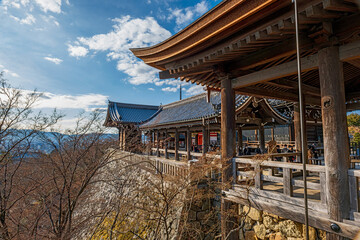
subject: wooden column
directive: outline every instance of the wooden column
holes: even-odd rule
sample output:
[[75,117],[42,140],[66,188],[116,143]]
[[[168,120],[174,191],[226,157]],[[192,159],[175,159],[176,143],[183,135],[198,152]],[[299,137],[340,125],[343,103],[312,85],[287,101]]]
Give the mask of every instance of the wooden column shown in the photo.
[[301,135],[300,118],[300,113],[299,104],[297,103],[295,104],[294,105],[294,121],[293,119],[294,127],[295,144],[295,148],[297,152],[301,152]]
[[[319,71],[321,95],[324,148],[324,153],[326,173],[327,191],[327,202],[329,217],[334,220],[341,221],[349,216],[349,193],[348,170],[350,166],[348,137],[345,98],[343,70],[343,65],[339,58],[339,47],[328,47],[319,51]],[[329,236],[330,239],[336,239],[336,236]]]
[[179,148],[179,134],[178,129],[175,129],[175,160],[177,160],[178,162],[179,158],[179,152],[178,154]]
[[160,157],[160,149],[159,151],[160,145],[160,133],[158,129],[156,132],[156,139],[157,145],[156,156],[159,157]]
[[165,143],[164,141],[165,149],[165,158],[168,159],[169,159],[168,149],[169,141],[167,140],[168,138],[168,134],[166,130],[165,133]]
[[238,155],[242,155],[243,151],[242,152],[243,148],[243,143],[242,132],[242,128],[240,127],[237,128],[238,138]]
[[[272,127],[271,130],[271,139],[274,141],[275,140],[274,127]],[[289,134],[290,134],[290,133],[289,132]]]
[[258,141],[258,131],[256,128],[254,131],[255,139],[255,141]]
[[[233,177],[232,174],[232,159],[235,155],[236,144],[235,133],[235,95],[234,91],[231,86],[231,81],[228,77],[224,77],[226,78],[221,79],[221,152],[222,174],[222,178],[223,190],[230,189]],[[222,239],[225,240],[227,236],[234,226],[231,222],[233,220],[231,216],[229,216],[229,211],[232,205],[231,202],[227,201],[222,198],[221,205],[221,229]],[[227,240],[238,239],[236,230]]]
[[264,126],[261,124],[259,127],[259,145],[261,153],[265,153],[265,141]]
[[187,155],[187,159],[188,161],[191,160],[191,141],[192,141],[190,129],[188,128],[186,132],[186,145]]
[[153,133],[150,129],[149,133],[150,137],[149,142],[150,149],[149,150],[149,155],[152,155],[153,141]]
[[206,131],[206,126],[203,126],[202,129],[202,150],[203,156],[207,153],[209,144],[208,133],[207,129]]

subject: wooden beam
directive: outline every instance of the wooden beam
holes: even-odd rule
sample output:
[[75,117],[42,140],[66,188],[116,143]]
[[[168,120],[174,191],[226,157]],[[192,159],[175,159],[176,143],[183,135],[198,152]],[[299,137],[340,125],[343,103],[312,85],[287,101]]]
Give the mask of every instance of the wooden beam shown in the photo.
[[184,71],[179,71],[172,73],[171,74],[169,70],[166,70],[159,72],[159,78],[162,79],[166,79],[182,77],[188,77],[193,75],[197,75],[199,74],[212,72],[214,70],[211,68],[203,68],[201,69],[192,69]]
[[[240,88],[235,90],[237,93],[247,95],[259,97],[271,98],[276,99],[284,100],[294,102],[298,102],[298,96],[296,92],[288,90],[287,92],[281,92],[281,93],[265,89],[258,87],[247,87],[245,88]],[[321,106],[320,105],[320,98],[315,96],[307,95],[305,100],[306,104],[315,105]]]
[[[241,204],[248,205],[249,204],[257,209],[265,211],[269,213],[274,214],[287,219],[291,218],[291,220],[302,223],[304,223],[304,211],[303,204],[294,204],[289,201],[285,200],[273,199],[266,194],[273,196],[276,194],[268,194],[272,192],[269,192],[253,188],[250,188],[250,193],[248,193],[248,190],[244,188],[238,187],[235,191],[231,191],[227,192],[226,198],[230,200]],[[341,227],[341,231],[337,234],[348,238],[355,239],[360,228],[355,225],[348,224],[343,222],[333,221],[327,217],[324,213],[314,210],[309,210],[309,222],[310,226],[336,234],[330,227],[331,223],[335,222],[337,224]],[[277,193],[276,196],[281,196],[282,194]],[[297,199],[295,198],[289,198],[287,199]]]
[[[236,88],[240,88],[244,87],[258,83],[267,81],[292,75],[297,73],[296,61],[292,61],[276,66],[272,67],[259,71],[243,76],[236,78],[232,80],[232,87],[236,89]],[[304,72],[312,70],[317,68],[318,64],[318,58],[317,54],[315,54],[301,59],[302,69]]]
[[[259,71],[243,76],[232,79],[232,87],[236,89],[248,86],[255,84],[272,80],[296,74],[297,72],[296,60],[289,62]],[[360,58],[360,40],[355,42],[341,46],[339,50],[340,61],[345,61],[356,58]],[[301,59],[303,73],[318,68],[318,53]]]

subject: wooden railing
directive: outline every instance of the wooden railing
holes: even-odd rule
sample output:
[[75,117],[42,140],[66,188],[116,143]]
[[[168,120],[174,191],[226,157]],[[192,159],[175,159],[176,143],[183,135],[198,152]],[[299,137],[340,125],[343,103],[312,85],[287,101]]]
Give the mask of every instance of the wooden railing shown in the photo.
[[[190,152],[191,156],[196,158],[203,157],[203,153],[199,152]],[[220,155],[218,154],[212,153],[208,153],[207,152],[206,157],[211,158],[220,158]],[[187,151],[179,150],[178,149],[178,154],[181,155],[185,156],[187,155]],[[168,149],[167,152],[170,153],[175,154],[175,150],[173,149]],[[159,152],[163,154],[165,153],[165,149],[161,149],[160,147]],[[157,150],[157,148],[152,148],[151,150],[154,152],[158,151]]]
[[[264,182],[277,183],[282,183],[283,187],[283,193],[284,197],[289,199],[294,197],[294,187],[304,187],[303,181],[292,178],[294,174],[298,175],[302,175],[302,164],[285,162],[262,160],[257,160],[249,158],[233,158],[233,176],[235,180],[234,183],[235,185],[244,179],[253,179],[254,187],[260,190],[269,191],[264,189]],[[326,183],[325,168],[324,166],[312,165],[307,164],[306,168],[308,172],[314,173],[319,176],[319,183],[315,182],[307,182],[307,188],[313,190],[320,191],[320,204],[326,204]],[[275,175],[273,169],[279,169],[283,172]],[[265,170],[269,170],[267,174],[265,174]],[[278,157],[277,153],[274,157]],[[288,153],[285,157],[289,157]]]
[[147,170],[156,174],[160,173],[173,176],[183,176],[183,177],[187,176],[189,167],[189,164],[184,162],[164,159],[163,158],[159,158],[155,156],[150,156],[138,154],[131,154],[129,158],[132,162],[136,162],[143,163],[142,166],[144,166]]

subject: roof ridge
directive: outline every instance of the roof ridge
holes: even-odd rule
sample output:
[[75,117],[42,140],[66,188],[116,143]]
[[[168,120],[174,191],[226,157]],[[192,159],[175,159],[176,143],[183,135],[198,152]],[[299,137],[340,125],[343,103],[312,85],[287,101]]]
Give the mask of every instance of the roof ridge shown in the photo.
[[146,109],[157,110],[161,107],[159,106],[151,105],[135,104],[125,103],[110,101],[109,99],[109,104],[116,104],[117,106],[131,108],[142,109]]
[[184,104],[201,98],[206,96],[207,93],[205,92],[206,93],[201,93],[187,98],[185,99],[180,100],[167,104],[166,104],[161,107],[165,108],[163,109],[176,106]]

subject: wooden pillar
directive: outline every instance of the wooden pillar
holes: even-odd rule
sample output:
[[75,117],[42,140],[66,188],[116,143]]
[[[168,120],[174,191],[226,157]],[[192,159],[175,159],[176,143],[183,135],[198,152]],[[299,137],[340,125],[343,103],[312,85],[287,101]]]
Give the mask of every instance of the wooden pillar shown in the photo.
[[149,155],[152,155],[153,139],[153,134],[151,130],[149,132],[150,137],[149,142],[149,147],[150,145],[149,150]]
[[206,129],[206,126],[203,126],[202,129],[202,150],[203,156],[207,153],[209,145],[208,132]]
[[[235,133],[235,94],[232,88],[231,84],[231,80],[227,77],[221,79],[221,152],[222,174],[222,178],[223,190],[226,190],[230,188],[233,179],[232,172],[232,159],[235,155],[236,144]],[[222,198],[221,205],[221,229],[222,239],[225,240],[230,231],[233,230],[234,227],[231,221],[233,221],[232,216],[229,216],[229,213],[232,206],[232,203]],[[237,239],[238,232],[234,231],[229,237],[228,240]]]
[[[321,95],[324,148],[324,153],[326,174],[327,190],[327,199],[328,213],[330,218],[337,221],[341,221],[348,216],[350,208],[349,193],[348,170],[350,166],[348,137],[345,98],[343,69],[343,65],[339,58],[339,47],[329,47],[319,50],[319,71]],[[338,237],[330,233],[329,239],[338,239]]]
[[238,136],[238,155],[242,155],[243,151],[243,143],[242,132],[242,128],[240,127],[239,126],[237,130]]
[[[296,103],[294,105],[294,121],[293,119],[294,126],[295,144],[295,148],[297,152],[300,152],[301,150],[301,135],[300,118],[300,110],[299,105],[300,104]],[[305,130],[304,132],[306,132]],[[305,139],[307,139],[306,137]]]
[[261,124],[259,127],[259,145],[261,153],[265,153],[265,141],[264,126]]
[[179,134],[178,129],[175,129],[175,160],[177,160],[178,162],[179,158],[179,152],[178,154],[179,148]]
[[168,149],[169,141],[167,140],[168,136],[168,134],[166,130],[165,132],[165,141],[164,139],[165,143],[164,141],[165,149],[165,154],[164,154],[166,159],[169,159]]
[[187,155],[187,159],[188,161],[191,160],[191,143],[192,139],[190,129],[188,128],[186,132],[186,145]]
[[160,145],[160,133],[158,129],[156,132],[156,139],[157,145],[156,156],[159,157],[160,157],[160,149],[159,151]]
[[198,138],[199,135],[197,133],[195,136],[195,145],[197,149],[199,149]]
[[[273,140],[275,140],[274,127],[274,125],[271,129],[271,140],[275,141]],[[289,134],[290,134],[290,133],[289,132]]]
[[254,131],[255,139],[255,141],[258,141],[258,131],[256,128]]

